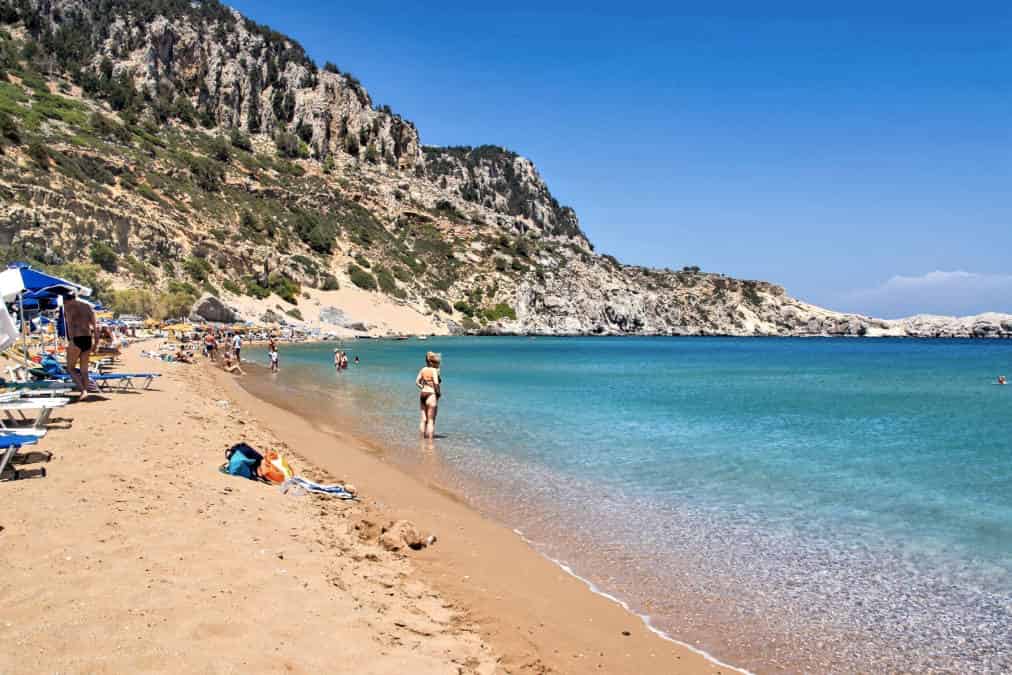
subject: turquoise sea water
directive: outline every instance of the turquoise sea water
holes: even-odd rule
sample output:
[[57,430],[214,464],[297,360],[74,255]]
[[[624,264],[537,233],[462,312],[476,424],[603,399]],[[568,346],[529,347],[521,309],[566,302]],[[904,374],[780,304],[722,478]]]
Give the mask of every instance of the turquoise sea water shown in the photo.
[[429,450],[418,444],[416,375],[426,349],[443,352],[444,390],[433,453],[440,467],[476,505],[518,529],[540,550],[650,618],[653,625],[730,661],[760,671],[856,671],[908,669],[917,671],[1008,672],[1012,665],[1012,388],[992,384],[999,373],[1012,375],[1012,342],[724,338],[433,338],[426,342],[356,341],[344,346],[363,363],[339,375],[330,367],[333,345],[284,347],[276,389],[321,392],[320,405],[340,408],[364,431],[399,449],[407,462],[421,462]]

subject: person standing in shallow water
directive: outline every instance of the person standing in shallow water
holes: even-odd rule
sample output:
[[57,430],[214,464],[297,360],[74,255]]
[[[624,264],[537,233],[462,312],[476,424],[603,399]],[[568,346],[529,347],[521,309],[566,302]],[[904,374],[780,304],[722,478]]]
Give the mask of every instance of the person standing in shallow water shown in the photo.
[[419,372],[416,378],[416,385],[420,391],[420,433],[423,438],[433,439],[435,435],[435,424],[437,415],[438,401],[441,396],[441,355],[430,351],[426,355],[426,364]]

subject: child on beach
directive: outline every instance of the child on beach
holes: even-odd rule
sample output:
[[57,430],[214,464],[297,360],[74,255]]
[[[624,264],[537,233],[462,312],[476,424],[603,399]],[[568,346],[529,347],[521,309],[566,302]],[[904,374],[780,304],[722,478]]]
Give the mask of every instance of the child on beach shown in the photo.
[[270,366],[271,372],[276,373],[279,371],[279,356],[276,345],[272,342],[269,353],[270,361]]
[[419,372],[416,378],[416,385],[420,391],[420,433],[423,438],[433,439],[435,435],[435,425],[437,414],[438,401],[441,396],[441,355],[431,351],[426,354],[426,364]]

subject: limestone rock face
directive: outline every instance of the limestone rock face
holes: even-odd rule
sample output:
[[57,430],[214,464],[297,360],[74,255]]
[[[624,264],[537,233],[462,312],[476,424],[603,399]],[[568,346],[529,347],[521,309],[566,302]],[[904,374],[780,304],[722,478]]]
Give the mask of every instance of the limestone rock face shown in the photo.
[[953,317],[930,315],[919,315],[896,321],[902,327],[905,334],[911,337],[930,338],[1012,338],[1012,316],[1006,314],[986,313],[980,315],[965,317]]
[[320,314],[320,321],[326,323],[361,332],[368,332],[369,326],[366,322],[354,320],[347,316],[343,310],[330,306],[321,307]]
[[321,322],[335,325],[344,326],[347,320],[347,318],[343,310],[330,306],[325,306],[320,309],[319,317]]
[[236,311],[226,305],[218,298],[210,294],[206,293],[191,307],[191,318],[194,320],[199,320],[216,323],[234,323],[242,320]]
[[[31,259],[55,264],[87,261],[89,242],[106,242],[121,258],[120,281],[129,267],[129,286],[164,288],[191,258],[206,261],[209,284],[248,292],[253,281],[265,289],[285,279],[304,288],[350,288],[353,264],[371,269],[361,292],[384,292],[393,302],[430,317],[449,332],[566,335],[886,336],[1012,338],[1012,316],[991,314],[965,318],[918,316],[893,321],[830,311],[793,298],[780,286],[685,268],[679,271],[631,266],[594,252],[573,210],[559,204],[530,160],[498,146],[436,148],[423,146],[417,128],[385,106],[376,106],[357,78],[332,66],[317,69],[298,43],[215,2],[100,2],[96,0],[26,0],[12,4],[40,51],[73,44],[81,56],[73,72],[54,73],[49,86],[86,110],[114,118],[130,139],[79,140],[96,135],[90,123],[48,119],[37,132],[58,161],[38,163],[16,146],[0,154],[0,247],[30,252]],[[368,332],[370,315],[347,317],[339,308],[323,307],[320,322]],[[238,318],[216,298],[204,296],[194,308],[194,316],[211,322]],[[262,303],[248,312],[268,322],[286,323],[273,299],[259,295]],[[130,108],[116,112],[110,91],[126,92],[135,89]],[[213,136],[228,137],[225,159],[214,149]],[[35,61],[59,64],[55,53]]]
[[190,11],[177,9],[149,17],[128,13],[123,9],[111,20],[98,14],[99,3],[82,0],[28,0],[58,27],[73,16],[96,27],[94,37],[100,45],[91,65],[97,73],[106,58],[113,64],[113,77],[126,76],[151,99],[188,100],[194,110],[218,126],[238,128],[256,134],[286,131],[298,134],[319,159],[340,151],[363,157],[371,146],[378,161],[406,169],[422,163],[421,147],[416,127],[385,107],[376,110],[366,89],[350,74],[318,70],[297,42],[247,19],[233,9],[192,4]]
[[584,246],[589,248],[573,209],[561,206],[551,194],[536,168],[530,160],[498,146],[425,148],[425,175],[442,188],[459,195],[467,202],[478,204],[510,216],[499,223],[521,234],[573,236]]

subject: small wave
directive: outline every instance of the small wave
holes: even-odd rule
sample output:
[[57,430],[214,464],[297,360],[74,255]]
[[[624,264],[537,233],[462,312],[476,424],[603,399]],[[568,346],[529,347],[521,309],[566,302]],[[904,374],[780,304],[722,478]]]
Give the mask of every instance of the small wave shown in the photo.
[[538,550],[534,542],[525,536],[521,530],[514,528],[513,532],[534,551],[557,566],[572,577],[582,582],[591,592],[608,600],[620,606],[626,611],[641,620],[647,629],[661,638],[685,648],[701,656],[713,664],[723,668],[727,668],[743,675],[756,675],[750,671],[730,664],[719,659],[715,656],[693,645],[680,640],[653,625],[649,615],[637,612],[624,600],[601,589],[593,582],[577,573],[565,562],[549,556]]

